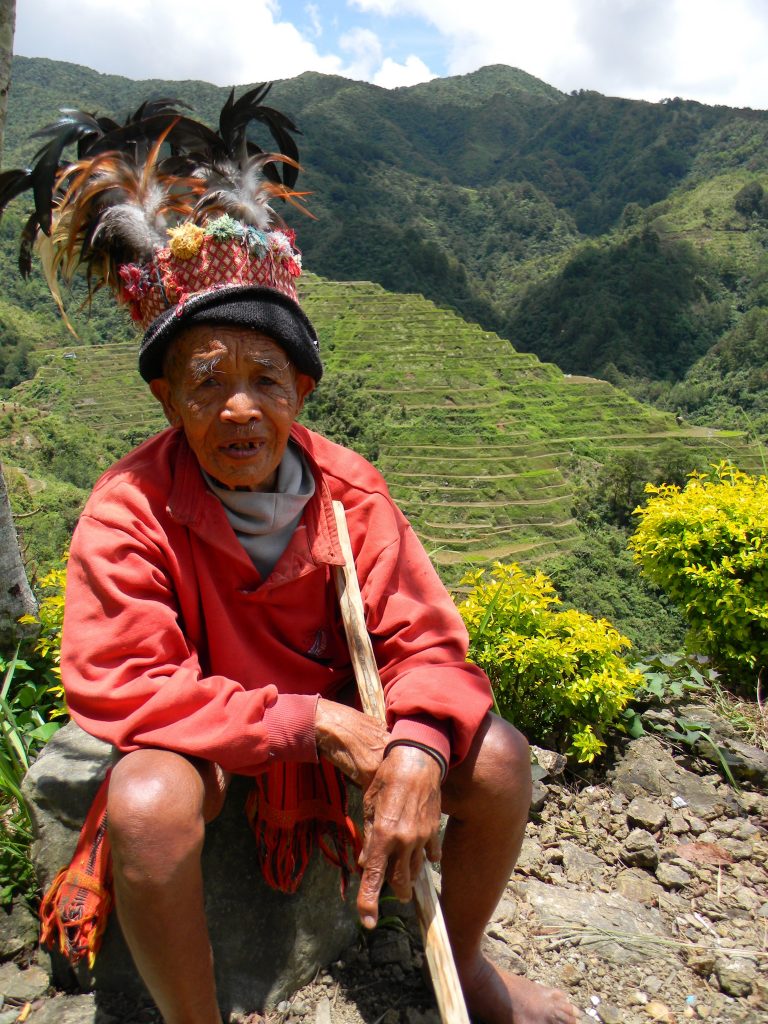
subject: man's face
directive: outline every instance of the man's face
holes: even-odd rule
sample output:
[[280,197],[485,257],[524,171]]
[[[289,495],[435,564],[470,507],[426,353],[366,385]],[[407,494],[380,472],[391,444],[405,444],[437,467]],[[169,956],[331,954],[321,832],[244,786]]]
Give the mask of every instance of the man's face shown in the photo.
[[151,391],[162,403],[169,423],[183,427],[188,442],[203,470],[228,488],[269,491],[274,489],[277,469],[284,453],[292,424],[302,409],[304,400],[314,387],[312,377],[296,372],[283,349],[267,336],[256,331],[234,326],[199,325],[187,329],[174,341],[166,359],[165,376],[150,383]]

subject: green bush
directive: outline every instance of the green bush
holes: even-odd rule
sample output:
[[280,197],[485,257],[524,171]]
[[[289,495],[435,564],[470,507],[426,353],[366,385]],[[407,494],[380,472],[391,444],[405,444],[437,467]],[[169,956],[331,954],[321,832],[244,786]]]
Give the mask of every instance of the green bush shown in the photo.
[[693,474],[684,488],[667,484],[645,488],[650,497],[646,505],[635,511],[641,522],[629,542],[642,571],[680,606],[690,627],[689,643],[711,656],[718,665],[744,681],[768,663],[768,478],[749,476],[726,462],[714,467],[714,474]]
[[40,601],[38,619],[25,615],[22,620],[39,623],[40,633],[28,660],[21,660],[17,654],[6,660],[0,654],[0,905],[6,905],[19,896],[34,904],[37,893],[35,877],[29,856],[31,837],[30,818],[21,789],[21,782],[32,761],[62,723],[66,713],[59,671],[61,626],[63,615],[64,570],[59,568],[49,573],[41,582],[44,593]]
[[601,736],[609,726],[617,725],[641,678],[639,673],[629,668],[619,653],[632,644],[605,620],[597,620],[577,610],[557,611],[552,606],[561,603],[549,579],[540,571],[529,577],[515,564],[495,563],[488,577],[484,569],[467,573],[462,582],[471,586],[469,594],[458,606],[470,635],[469,658],[486,671],[492,683],[499,712],[535,742],[564,749],[580,761],[592,761],[606,746]]

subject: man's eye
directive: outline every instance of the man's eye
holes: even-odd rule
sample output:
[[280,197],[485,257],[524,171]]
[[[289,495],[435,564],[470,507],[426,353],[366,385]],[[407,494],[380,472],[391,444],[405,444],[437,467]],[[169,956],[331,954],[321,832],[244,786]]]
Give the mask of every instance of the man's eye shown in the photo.
[[261,375],[257,380],[258,386],[263,387],[268,387],[276,385],[277,381],[273,378],[266,375]]

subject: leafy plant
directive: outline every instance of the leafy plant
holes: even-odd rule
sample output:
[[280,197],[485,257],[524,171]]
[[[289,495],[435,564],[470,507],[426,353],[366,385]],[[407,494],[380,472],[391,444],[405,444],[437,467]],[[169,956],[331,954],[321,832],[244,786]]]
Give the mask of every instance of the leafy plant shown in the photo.
[[487,672],[493,686],[498,710],[534,741],[566,748],[580,762],[591,761],[606,747],[601,735],[611,724],[620,724],[622,714],[640,681],[640,673],[631,669],[619,653],[632,644],[608,623],[575,610],[557,611],[552,606],[561,603],[549,579],[540,571],[529,577],[516,564],[495,563],[488,579],[485,570],[470,571],[461,581],[472,589],[458,607],[470,634],[469,657]]
[[31,666],[16,655],[7,663],[0,659],[0,672],[4,673],[0,697],[0,818],[2,825],[0,832],[0,903],[8,904],[16,894],[31,896],[34,890],[34,876],[28,853],[31,836],[29,815],[21,789],[22,780],[34,756],[59,727],[59,723],[47,721],[37,706],[38,699],[49,689],[47,683],[36,684],[33,678],[18,679],[17,674],[32,672]]
[[676,485],[647,485],[646,492],[651,495],[646,505],[635,511],[641,522],[629,543],[644,574],[663,589],[681,608],[689,624],[691,645],[710,655],[717,664],[745,680],[768,662],[768,478],[749,476],[725,461],[714,468],[714,475],[695,473],[683,489]]
[[23,778],[34,758],[63,723],[58,720],[66,714],[59,669],[61,629],[64,605],[64,570],[60,568],[50,572],[41,582],[44,593],[39,603],[38,617],[24,616],[22,621],[39,623],[40,631],[30,661],[19,659],[18,652],[7,662],[0,658],[0,673],[4,674],[0,694],[0,865],[0,904],[8,904],[17,894],[32,901],[35,894],[34,872],[29,857],[31,834],[29,814],[21,788]]

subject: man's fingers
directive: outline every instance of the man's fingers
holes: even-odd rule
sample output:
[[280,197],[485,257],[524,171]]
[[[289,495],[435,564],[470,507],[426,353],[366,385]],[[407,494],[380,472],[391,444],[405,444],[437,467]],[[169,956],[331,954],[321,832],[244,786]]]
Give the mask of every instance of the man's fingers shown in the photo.
[[378,859],[372,859],[370,863],[365,865],[362,876],[357,899],[357,908],[363,926],[369,929],[375,928],[378,918],[378,908],[380,892],[384,883],[386,863]]
[[442,855],[442,847],[440,833],[435,833],[429,839],[425,847],[426,858],[432,863],[439,863]]

